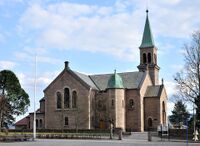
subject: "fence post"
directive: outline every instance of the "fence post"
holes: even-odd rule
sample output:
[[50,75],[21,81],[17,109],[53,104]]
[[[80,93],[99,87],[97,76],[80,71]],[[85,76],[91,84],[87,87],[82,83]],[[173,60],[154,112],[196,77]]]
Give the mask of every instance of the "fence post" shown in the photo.
[[162,123],[161,125],[161,142],[162,140],[162,136],[163,130]]
[[188,146],[188,122],[186,118],[186,127],[187,125],[186,132],[186,142],[187,144],[186,145]]

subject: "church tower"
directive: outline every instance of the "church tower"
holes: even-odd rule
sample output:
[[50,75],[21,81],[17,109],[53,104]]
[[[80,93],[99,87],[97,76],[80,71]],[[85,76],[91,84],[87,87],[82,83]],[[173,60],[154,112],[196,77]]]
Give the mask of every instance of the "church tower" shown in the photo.
[[148,71],[153,84],[154,85],[158,85],[159,83],[159,71],[160,67],[157,64],[157,48],[155,46],[151,29],[148,16],[148,10],[146,10],[146,20],[143,35],[142,42],[139,48],[140,50],[140,66],[139,64],[138,68],[140,72]]

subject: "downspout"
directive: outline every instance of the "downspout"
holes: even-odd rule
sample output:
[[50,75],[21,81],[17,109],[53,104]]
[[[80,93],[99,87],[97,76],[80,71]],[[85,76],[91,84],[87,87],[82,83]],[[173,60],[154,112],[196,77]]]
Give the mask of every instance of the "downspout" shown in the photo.
[[89,123],[88,128],[91,129],[91,92],[92,88],[90,87],[89,91],[88,100],[88,119]]

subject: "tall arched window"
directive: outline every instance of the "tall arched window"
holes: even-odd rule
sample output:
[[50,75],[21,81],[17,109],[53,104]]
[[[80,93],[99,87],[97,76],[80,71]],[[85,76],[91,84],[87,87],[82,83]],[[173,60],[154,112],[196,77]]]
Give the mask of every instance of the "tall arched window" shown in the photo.
[[65,126],[67,126],[69,125],[69,121],[68,117],[65,117],[65,124],[64,122]]
[[76,108],[77,106],[77,93],[78,92],[74,91],[72,93],[72,108]]
[[39,123],[37,118],[36,120],[36,128],[40,127],[39,126]]
[[151,53],[148,53],[148,63],[151,63]]
[[162,105],[162,116],[163,124],[166,124],[166,117],[165,104],[163,100]]
[[64,108],[69,108],[70,106],[70,95],[69,90],[70,89],[66,88],[64,90]]
[[143,53],[143,63],[145,64],[147,62],[146,59],[146,53]]
[[62,107],[62,97],[60,92],[58,92],[56,93],[57,99],[57,109],[61,109]]
[[153,123],[152,118],[148,118],[148,126],[150,129],[153,125]]
[[40,119],[39,122],[40,127],[42,128],[43,124],[42,126],[42,119]]

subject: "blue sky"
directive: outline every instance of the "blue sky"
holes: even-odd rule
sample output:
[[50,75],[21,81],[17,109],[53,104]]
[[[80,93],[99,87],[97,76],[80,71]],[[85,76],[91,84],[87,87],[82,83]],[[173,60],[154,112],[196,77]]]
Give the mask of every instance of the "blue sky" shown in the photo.
[[[38,65],[37,72],[38,76],[37,85],[37,107],[39,107],[39,99],[43,97],[43,91],[47,86],[62,70],[64,66],[64,61],[69,60],[71,69],[88,74],[112,73],[117,68],[117,72],[136,71],[139,64],[139,46],[141,42],[145,22],[147,2],[139,0],[45,0],[0,0],[0,47],[1,51],[0,62],[0,70],[9,69],[15,72],[19,78],[22,85],[30,96],[31,104],[28,112],[33,112],[33,100],[34,60],[35,53],[38,57]],[[170,98],[175,91],[175,84],[172,76],[184,66],[183,55],[183,43],[189,43],[192,32],[200,28],[200,18],[199,11],[200,1],[196,0],[191,1],[185,0],[164,0],[160,1],[154,0],[148,0],[149,17],[155,43],[158,49],[158,64],[161,68],[160,73],[160,79],[163,78]],[[174,104],[169,100],[168,106],[169,108],[169,114]]]

